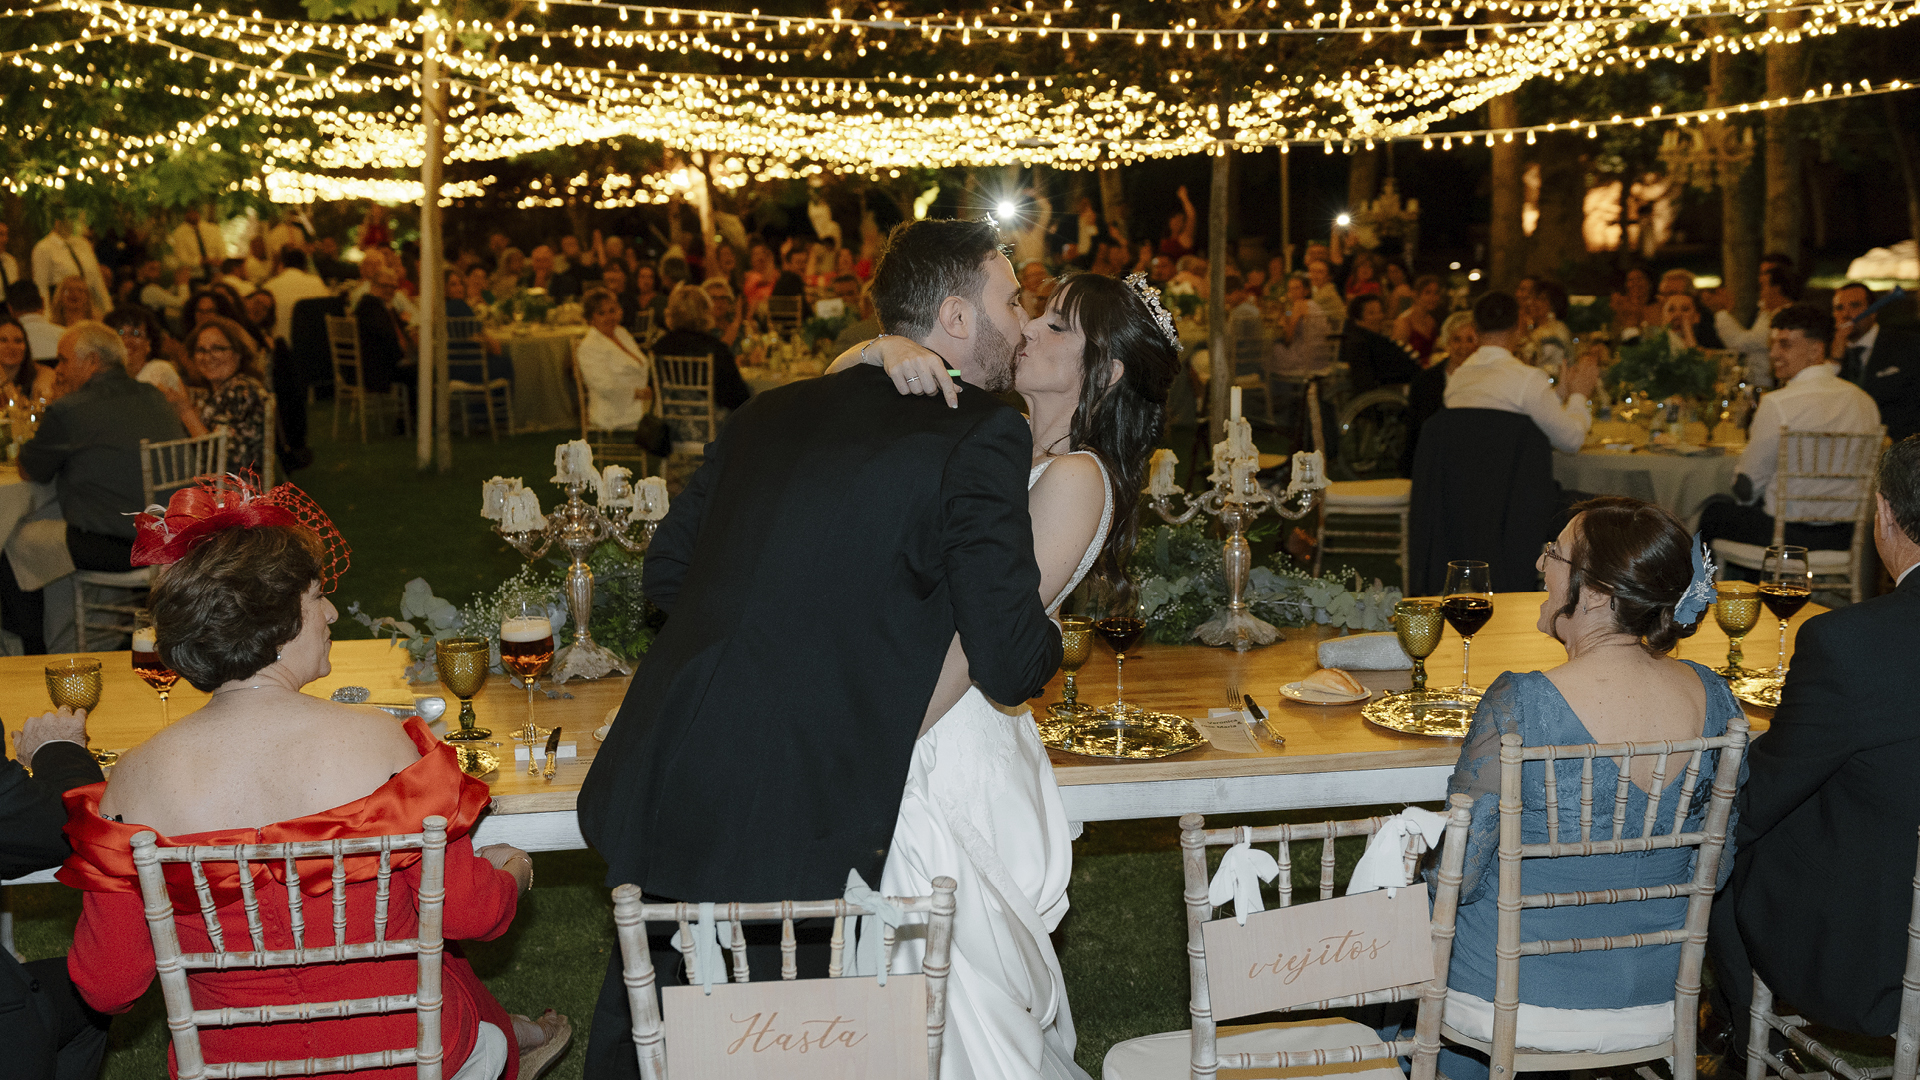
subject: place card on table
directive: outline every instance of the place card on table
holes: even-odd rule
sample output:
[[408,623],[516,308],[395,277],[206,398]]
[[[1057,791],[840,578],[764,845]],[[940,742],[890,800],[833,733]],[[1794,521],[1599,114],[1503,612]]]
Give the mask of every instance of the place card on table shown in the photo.
[[735,1080],[748,1077],[784,1080],[926,1080],[929,1071],[926,1038],[926,976],[893,974],[884,987],[873,977],[713,984],[710,995],[701,985],[664,987],[664,1034],[676,1080]]
[[[556,760],[565,760],[578,758],[577,744],[573,742],[563,742],[558,747],[556,753]],[[516,762],[524,764],[528,761],[529,748],[516,740],[514,755]],[[541,762],[545,761],[544,741],[536,752],[537,760]]]
[[1260,749],[1249,728],[1250,720],[1243,710],[1216,709],[1210,709],[1208,717],[1191,719],[1192,723],[1214,748],[1228,753],[1247,754],[1259,753]]
[[1224,1020],[1370,991],[1427,981],[1434,975],[1427,889],[1402,888],[1390,899],[1384,890],[1312,902],[1249,914],[1243,927],[1234,917],[1203,923],[1210,997],[1214,1018]]

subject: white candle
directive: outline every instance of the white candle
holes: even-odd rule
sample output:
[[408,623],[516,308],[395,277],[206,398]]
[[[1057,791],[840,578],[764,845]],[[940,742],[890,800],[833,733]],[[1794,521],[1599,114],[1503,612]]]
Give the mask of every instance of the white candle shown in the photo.
[[600,503],[603,509],[616,509],[633,506],[634,489],[630,481],[632,475],[631,470],[616,464],[610,464],[604,467],[600,489]]
[[1230,456],[1236,460],[1247,459],[1257,462],[1258,450],[1253,440],[1251,424],[1243,419],[1237,417],[1228,424],[1228,439]]
[[1148,493],[1153,496],[1171,496],[1175,491],[1175,470],[1178,460],[1172,451],[1164,448],[1155,451],[1150,462],[1150,473]]
[[504,531],[518,533],[541,531],[547,527],[547,522],[540,510],[537,496],[530,490],[524,488],[515,492],[506,502],[502,527]]
[[504,505],[509,495],[523,486],[519,478],[508,479],[496,476],[483,483],[483,503],[481,511],[483,518],[495,521],[500,521],[504,512]]
[[561,485],[599,483],[599,476],[593,466],[591,447],[583,440],[574,440],[567,443],[557,445],[555,449],[555,475],[551,482]]
[[669,498],[664,478],[651,476],[643,478],[636,484],[633,497],[637,516],[645,521],[657,521],[665,517],[669,509]]
[[1242,388],[1238,386],[1231,386],[1230,391],[1230,423],[1236,423],[1241,420],[1242,406]]
[[1228,502],[1243,502],[1249,490],[1253,485],[1252,478],[1257,467],[1257,459],[1251,461],[1241,458],[1233,461],[1229,468],[1229,491]]

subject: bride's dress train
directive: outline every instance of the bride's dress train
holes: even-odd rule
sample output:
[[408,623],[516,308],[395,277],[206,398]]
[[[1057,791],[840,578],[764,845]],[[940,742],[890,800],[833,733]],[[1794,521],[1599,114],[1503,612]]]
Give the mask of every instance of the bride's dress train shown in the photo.
[[[1071,837],[1049,760],[1028,708],[1002,709],[972,687],[917,744],[879,892],[895,896],[928,895],[934,876],[951,875],[958,883],[941,1080],[1088,1080],[1072,1058],[1076,1040],[1059,961],[1048,937],[1066,913],[1071,864]],[[903,927],[893,958],[895,970],[918,971],[925,945],[923,925]],[[1072,591],[1090,567],[1110,527],[1112,500],[1109,490],[1100,527],[1079,568],[1051,608]],[[1034,468],[1029,487],[1043,474],[1050,461]]]

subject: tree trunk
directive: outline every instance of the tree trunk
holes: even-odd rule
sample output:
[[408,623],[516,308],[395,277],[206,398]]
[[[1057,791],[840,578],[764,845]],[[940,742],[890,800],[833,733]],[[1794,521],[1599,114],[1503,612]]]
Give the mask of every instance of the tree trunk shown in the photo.
[[[1128,241],[1127,207],[1121,165],[1110,161],[1103,164],[1097,173],[1103,215],[1108,227],[1125,245]],[[1129,249],[1127,265],[1131,265],[1132,253]]]
[[[1800,148],[1790,109],[1771,108],[1766,112],[1765,197],[1764,250],[1788,255],[1803,275],[1806,269],[1802,255],[1802,206]],[[1776,102],[1781,98],[1798,99],[1804,88],[1803,44],[1779,42],[1766,47],[1766,98]],[[1770,13],[1769,26],[1779,32],[1789,32],[1800,24],[1799,11]]]
[[432,462],[441,473],[451,471],[450,414],[447,399],[448,377],[444,344],[445,312],[440,193],[446,149],[444,135],[445,96],[438,60],[443,37],[437,23],[430,24],[423,35],[420,83],[421,114],[424,131],[424,155],[421,172],[423,189],[420,213],[420,261],[416,420],[417,468],[424,472]]
[[1291,274],[1293,267],[1293,243],[1291,229],[1290,156],[1287,144],[1283,142],[1279,147],[1280,191],[1280,252],[1285,269]]
[[[1721,175],[1722,278],[1732,297],[1734,318],[1744,325],[1751,323],[1757,312],[1758,236],[1753,226],[1756,188],[1755,172],[1750,161],[1735,178]],[[1731,83],[1733,62],[1729,52],[1714,52],[1710,58],[1709,107],[1724,107],[1735,101],[1736,95]],[[1730,36],[1738,31],[1733,20],[1717,20],[1715,29]],[[1736,137],[1742,129],[1729,122],[1721,122],[1727,133]]]
[[1564,282],[1571,278],[1586,254],[1582,229],[1587,158],[1583,151],[1584,136],[1569,132],[1545,134],[1534,148],[1540,173],[1539,216],[1533,235],[1526,241],[1525,272],[1545,276]]
[[[1226,332],[1227,314],[1225,303],[1225,269],[1228,250],[1228,203],[1231,144],[1223,144],[1212,149],[1208,243],[1209,275],[1208,332],[1211,366],[1208,413],[1212,444],[1224,440],[1230,388],[1234,373],[1233,359],[1229,352]],[[1223,94],[1222,115],[1226,113]]]
[[1356,213],[1374,198],[1377,193],[1381,169],[1381,150],[1368,150],[1363,147],[1357,147],[1348,154],[1349,170],[1346,208],[1349,213]]
[[[1492,149],[1489,251],[1489,287],[1510,292],[1523,275],[1526,247],[1522,221],[1523,199],[1523,167],[1520,143],[1497,140]],[[1507,128],[1518,126],[1519,114],[1516,97],[1509,93],[1493,98],[1489,104],[1489,128]]]
[[1881,98],[1903,176],[1907,198],[1910,238],[1920,239],[1920,148],[1916,143],[1912,130],[1904,125],[1905,119],[1896,96],[1888,95]]

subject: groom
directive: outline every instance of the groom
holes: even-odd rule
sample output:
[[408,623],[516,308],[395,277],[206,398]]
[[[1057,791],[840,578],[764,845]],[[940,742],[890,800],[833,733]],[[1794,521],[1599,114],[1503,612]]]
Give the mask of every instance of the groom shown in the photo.
[[[851,869],[876,886],[886,859],[914,744],[951,639],[959,633],[973,681],[993,700],[1020,702],[1039,692],[1061,660],[1060,637],[1043,611],[1026,500],[1032,438],[1021,415],[986,392],[962,394],[955,409],[938,396],[901,396],[880,367],[863,366],[766,392],[735,412],[653,538],[644,566],[645,594],[671,616],[642,663],[577,799],[582,833],[609,863],[608,884],[639,883],[650,900],[755,902],[839,897]],[[871,293],[884,328],[933,348],[981,391],[1007,391],[1024,323],[1017,282],[991,222],[921,220],[896,227],[875,271]],[[593,1023],[586,1074],[596,1077],[637,1075],[619,956],[615,949]]]

